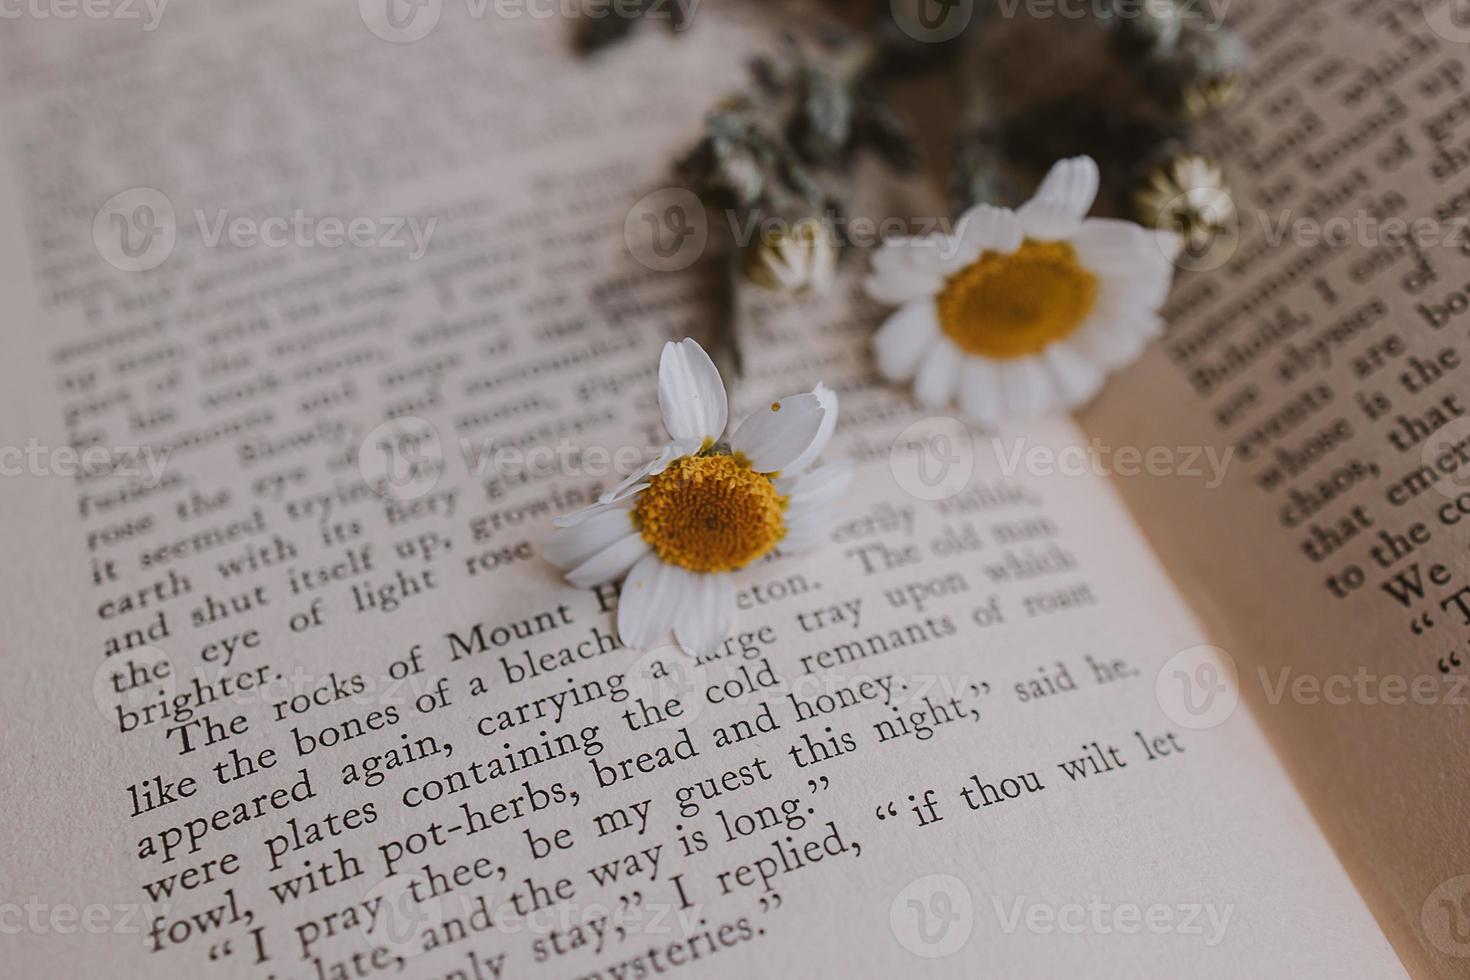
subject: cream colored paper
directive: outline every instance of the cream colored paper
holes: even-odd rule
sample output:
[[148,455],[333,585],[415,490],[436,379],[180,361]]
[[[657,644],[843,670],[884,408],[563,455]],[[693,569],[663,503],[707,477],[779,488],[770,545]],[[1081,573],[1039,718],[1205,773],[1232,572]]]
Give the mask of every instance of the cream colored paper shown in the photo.
[[[12,328],[3,370],[5,445],[28,450],[2,487],[11,682],[3,687],[7,960],[22,975],[325,977],[645,976],[677,968],[692,975],[1392,976],[1399,962],[1230,686],[1191,699],[1191,681],[1212,678],[1208,640],[1102,477],[1020,468],[871,379],[865,346],[875,311],[834,302],[753,308],[753,375],[734,393],[737,412],[824,379],[841,391],[844,423],[833,449],[861,462],[848,519],[820,555],[768,562],[741,575],[742,620],[725,656],[694,665],[676,650],[609,650],[610,599],[566,588],[538,556],[552,516],[585,502],[618,477],[588,455],[560,453],[545,474],[523,452],[536,447],[647,451],[657,437],[654,361],[660,343],[702,326],[706,280],[639,265],[623,237],[626,216],[662,218],[659,173],[768,26],[754,14],[707,9],[680,40],[653,31],[589,66],[567,60],[563,24],[535,16],[483,17],[449,2],[429,35],[403,44],[376,36],[348,4],[175,7],[151,33],[124,23],[17,22],[0,46],[10,84],[0,260]],[[418,221],[427,246],[324,247],[208,244],[209,230],[294,217]],[[120,499],[121,480],[67,477],[63,444],[88,441],[162,464],[159,488]],[[1001,433],[1046,458],[1083,442],[1072,425],[1052,422]],[[106,261],[148,263],[161,212],[139,187],[167,197],[179,239],[156,270],[127,272]],[[431,430],[382,422],[423,417],[438,438],[404,450],[426,468],[387,473],[383,442]],[[126,727],[152,704],[195,706],[199,684],[219,696],[195,718]],[[357,489],[364,475],[401,477],[387,497]],[[119,692],[129,662],[152,679]],[[718,745],[743,720],[756,735]]]

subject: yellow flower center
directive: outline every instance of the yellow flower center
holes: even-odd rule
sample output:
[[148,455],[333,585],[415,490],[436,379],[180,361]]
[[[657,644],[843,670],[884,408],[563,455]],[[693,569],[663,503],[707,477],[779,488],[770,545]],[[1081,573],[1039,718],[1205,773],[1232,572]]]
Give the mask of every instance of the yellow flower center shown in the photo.
[[1098,286],[1097,278],[1081,266],[1071,245],[1065,242],[1039,242],[1028,239],[1012,254],[985,252],[977,260],[951,276],[937,298],[938,319],[943,332],[968,354],[998,359],[1014,358],[1037,354],[1052,343],[1073,334],[1092,310]]
[[728,572],[739,568],[771,551],[785,534],[783,517],[788,499],[778,494],[770,478],[751,470],[745,458],[721,453],[681,457],[661,473],[651,478],[631,516],[645,541],[663,561],[697,572]]

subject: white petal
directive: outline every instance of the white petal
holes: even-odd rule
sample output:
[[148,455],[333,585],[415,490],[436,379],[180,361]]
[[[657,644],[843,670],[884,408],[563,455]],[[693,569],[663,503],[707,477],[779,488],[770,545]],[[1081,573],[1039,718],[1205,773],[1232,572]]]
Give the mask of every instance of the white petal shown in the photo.
[[640,534],[634,532],[592,556],[580,565],[566,573],[566,577],[571,584],[581,588],[588,588],[622,578],[634,564],[649,554],[648,546]]
[[1155,260],[1163,256],[1153,233],[1134,223],[1115,219],[1090,218],[1083,222],[1069,240],[1081,264],[1095,273],[1109,273],[1134,267],[1140,259],[1147,258]]
[[962,366],[959,387],[959,403],[964,414],[979,425],[993,428],[1004,419],[1004,404],[1000,387],[999,372],[994,362],[986,358],[968,357]]
[[890,381],[905,381],[913,376],[921,360],[939,335],[937,312],[931,298],[905,305],[888,317],[875,335],[873,343],[879,372]]
[[672,629],[681,603],[687,601],[686,589],[687,575],[683,570],[664,562],[654,553],[648,553],[634,565],[621,589],[617,614],[619,637],[626,646],[642,650],[650,649],[664,639]]
[[1140,261],[1134,268],[1099,276],[1097,303],[1099,307],[1108,306],[1151,313],[1161,307],[1167,296],[1172,284],[1173,267],[1161,261],[1149,262]]
[[553,519],[553,525],[557,528],[571,528],[579,525],[597,515],[606,512],[610,505],[599,499],[599,501],[587,507]]
[[664,347],[659,366],[659,400],[666,428],[675,440],[716,440],[723,433],[727,419],[727,402],[726,393],[718,371],[706,352],[691,338],[678,343],[668,342]]
[[869,261],[871,269],[876,275],[891,271],[911,271],[915,268],[913,251],[911,247],[911,239],[905,238],[887,239],[876,249],[871,252]]
[[697,574],[678,569],[685,576],[684,599],[677,608],[673,628],[678,644],[695,655],[706,655],[714,651],[730,633],[735,617],[735,591],[732,577],[728,574]]
[[619,507],[605,508],[574,525],[559,527],[550,534],[543,548],[543,555],[550,563],[564,570],[581,564],[598,552],[613,544],[634,530],[631,520],[631,503]]
[[1027,357],[1007,360],[998,364],[1000,385],[1006,418],[1011,419],[1030,419],[1052,412],[1059,407],[1052,381],[1039,357]]
[[864,280],[864,290],[869,297],[878,302],[888,305],[901,305],[936,294],[944,285],[942,272],[919,272],[903,269],[875,273]]
[[800,480],[797,489],[793,491],[785,519],[785,533],[778,549],[783,553],[790,554],[813,550],[824,545],[829,541],[832,530],[843,514],[839,502],[853,479],[855,470],[850,461],[844,460],[818,469]]
[[1086,156],[1057,161],[1033,197],[1016,212],[1027,237],[1043,240],[1068,239],[1077,229],[1094,202],[1099,187],[1099,175],[1096,163]]
[[945,337],[937,337],[918,368],[914,384],[915,397],[920,404],[928,408],[939,408],[952,403],[959,381],[959,374],[963,356],[957,347]]
[[932,235],[919,238],[891,239],[871,255],[871,274],[864,282],[865,290],[870,297],[885,304],[900,305],[937,293],[943,286],[946,270],[943,258],[955,249],[950,236]]
[[1073,408],[1089,402],[1097,393],[1107,377],[1101,366],[1086,357],[1065,341],[1050,345],[1043,353],[1042,357],[1062,405],[1067,408]]
[[1113,370],[1125,366],[1135,360],[1148,340],[1162,332],[1162,321],[1156,314],[1139,311],[1099,309],[1088,320],[1067,342],[1082,356],[1106,370]]
[[777,491],[789,498],[788,510],[811,506],[822,506],[832,503],[845,492],[853,477],[854,467],[851,460],[841,460],[820,467],[808,473],[776,480]]
[[753,470],[760,473],[770,473],[784,470],[803,456],[814,443],[822,428],[827,412],[817,394],[805,393],[778,400],[751,413],[739,426],[729,440],[731,448],[749,458]]
[[1130,222],[1105,219],[1088,219],[1069,239],[1080,263],[1100,279],[1099,303],[1125,304],[1152,311],[1162,304],[1172,283],[1174,271],[1171,256],[1177,249],[1177,235],[1169,239]]
[[779,551],[784,554],[799,554],[816,550],[827,545],[833,529],[842,515],[839,509],[834,508],[827,510],[810,510],[794,516],[788,521],[786,534],[779,545]]
[[875,274],[886,274],[892,272],[906,272],[924,274],[934,274],[940,272],[943,264],[943,256],[952,250],[952,236],[938,233],[921,236],[889,239],[872,255],[871,266]]
[[1085,216],[1092,207],[1099,188],[1100,176],[1097,164],[1089,156],[1080,156],[1057,161],[1053,166],[1028,204],[1039,202],[1061,204],[1078,220]]
[[1074,236],[1080,226],[1080,219],[1074,215],[1068,205],[1057,202],[1031,202],[1018,209],[1017,213],[1026,237],[1041,241],[1067,240]]
[[960,243],[957,255],[964,257],[949,267],[951,271],[978,258],[982,252],[1012,253],[1021,245],[1023,237],[1021,222],[1013,210],[981,203],[964,213],[957,224],[957,237]]
[[830,442],[837,423],[839,402],[836,392],[819,382],[812,394],[816,396],[825,412],[821,427],[812,443],[799,458],[783,470],[792,475],[798,474],[807,469],[817,460]]
[[630,474],[614,488],[602,494],[599,498],[599,504],[604,505],[619,502],[639,492],[648,486],[647,479],[664,471],[675,460],[698,451],[703,445],[703,438],[693,438],[685,440],[676,440],[667,445],[661,450],[659,455]]

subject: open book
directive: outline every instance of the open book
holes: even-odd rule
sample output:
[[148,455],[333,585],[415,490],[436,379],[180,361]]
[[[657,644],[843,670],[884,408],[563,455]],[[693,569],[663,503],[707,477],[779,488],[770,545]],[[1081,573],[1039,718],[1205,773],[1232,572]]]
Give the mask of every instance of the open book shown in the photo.
[[[738,630],[714,657],[622,649],[614,638],[615,589],[571,589],[539,555],[553,517],[589,503],[659,440],[654,367],[662,341],[705,331],[703,266],[668,272],[635,247],[647,217],[658,232],[668,165],[781,17],[768,5],[707,4],[680,37],[650,29],[591,63],[572,60],[556,4],[198,2],[30,5],[1,26],[0,229],[7,344],[0,366],[5,621],[3,959],[15,976],[448,977],[852,976],[1453,977],[1470,972],[1470,792],[1465,751],[1470,612],[1466,215],[1470,210],[1470,56],[1450,5],[1240,2],[1229,13],[1258,51],[1254,87],[1218,133],[1243,220],[1220,265],[1179,275],[1166,336],[1080,418],[980,432],[924,412],[874,376],[867,344],[879,314],[848,279],[831,299],[749,304],[749,376],[731,391],[736,412],[825,380],[842,398],[834,455],[861,464],[845,518],[824,551],[742,571]],[[1427,219],[1411,244],[1394,219]]]

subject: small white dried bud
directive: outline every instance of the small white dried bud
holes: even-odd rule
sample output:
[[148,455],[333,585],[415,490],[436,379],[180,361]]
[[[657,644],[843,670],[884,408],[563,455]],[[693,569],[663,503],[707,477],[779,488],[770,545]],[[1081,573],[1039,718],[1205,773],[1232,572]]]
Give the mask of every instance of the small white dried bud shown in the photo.
[[776,232],[764,235],[746,250],[746,275],[753,283],[765,289],[800,294],[807,293],[821,295],[829,291],[835,279],[837,253],[828,227],[818,219],[810,218],[797,221]]
[[1206,249],[1217,235],[1228,228],[1235,215],[1236,210],[1219,164],[1209,158],[1192,154],[1182,154],[1163,161],[1152,170],[1135,196],[1136,217],[1145,226],[1175,231],[1192,252]]

